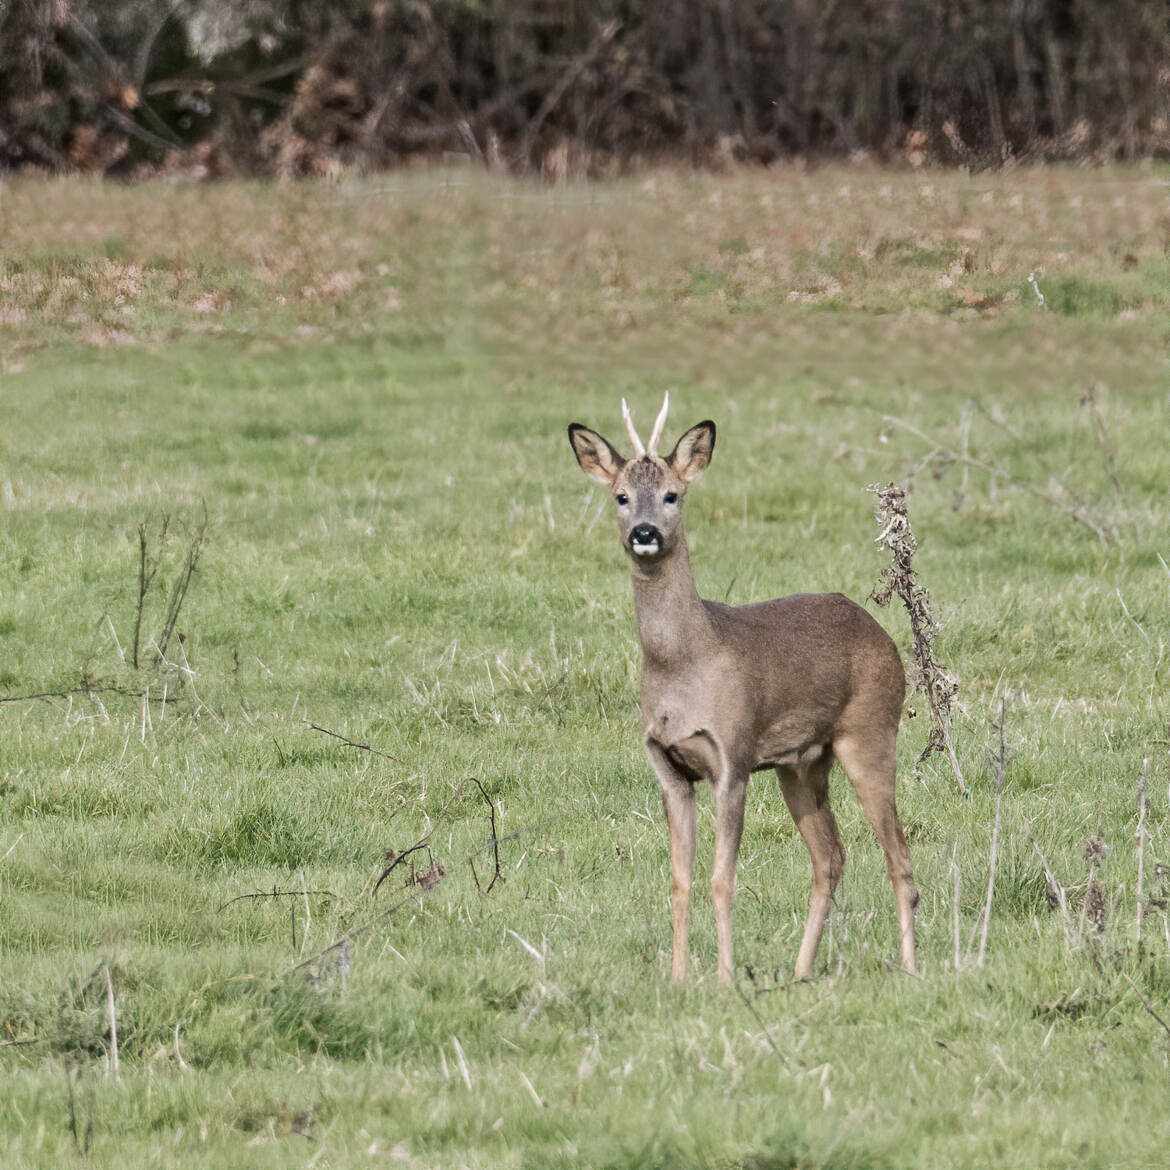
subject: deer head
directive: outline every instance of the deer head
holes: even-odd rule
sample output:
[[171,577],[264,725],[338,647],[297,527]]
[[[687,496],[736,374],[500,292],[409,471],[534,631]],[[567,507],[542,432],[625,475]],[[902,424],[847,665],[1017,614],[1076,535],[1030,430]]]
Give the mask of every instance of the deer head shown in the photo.
[[622,400],[623,416],[635,455],[627,460],[602,435],[576,422],[568,427],[569,438],[580,467],[589,477],[610,490],[616,503],[621,544],[635,563],[648,567],[670,556],[682,539],[681,508],[688,486],[700,476],[710,462],[716,438],[715,423],[706,419],[684,433],[668,457],[659,456],[658,448],[670,403],[667,393],[648,444],[644,445],[636,432],[626,401]]

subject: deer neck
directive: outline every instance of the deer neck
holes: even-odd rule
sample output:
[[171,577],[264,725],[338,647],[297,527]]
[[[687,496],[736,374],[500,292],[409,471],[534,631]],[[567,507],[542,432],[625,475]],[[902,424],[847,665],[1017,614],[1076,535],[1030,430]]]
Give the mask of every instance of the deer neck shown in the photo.
[[703,655],[712,634],[710,619],[696,589],[685,539],[681,539],[678,545],[670,555],[654,565],[645,566],[634,563],[632,569],[636,613],[640,640],[646,665],[653,668],[666,669],[683,665]]

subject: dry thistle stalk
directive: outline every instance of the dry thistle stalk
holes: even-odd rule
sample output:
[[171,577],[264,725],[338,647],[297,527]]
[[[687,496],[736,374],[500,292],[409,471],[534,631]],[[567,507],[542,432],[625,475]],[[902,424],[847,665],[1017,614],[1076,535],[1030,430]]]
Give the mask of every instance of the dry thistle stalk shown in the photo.
[[886,606],[895,593],[907,608],[911,627],[913,655],[918,669],[917,685],[926,696],[931,716],[931,733],[916,765],[916,775],[920,775],[922,765],[932,752],[945,753],[949,760],[961,795],[966,796],[967,790],[949,734],[951,710],[959,688],[958,679],[937,661],[934,654],[933,641],[940,628],[931,613],[929,592],[920,583],[911,562],[918,546],[909,522],[904,488],[891,482],[885,486],[871,485],[867,490],[878,496],[875,517],[881,532],[875,542],[889,548],[892,564],[882,572],[877,585],[870,596],[879,606]]

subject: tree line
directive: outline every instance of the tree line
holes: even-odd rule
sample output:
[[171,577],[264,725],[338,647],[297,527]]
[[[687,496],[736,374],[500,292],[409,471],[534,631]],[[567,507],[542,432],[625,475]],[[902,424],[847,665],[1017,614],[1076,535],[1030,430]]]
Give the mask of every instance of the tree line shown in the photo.
[[610,172],[670,158],[701,166],[864,154],[886,159],[986,166],[1022,158],[1110,160],[1170,154],[1170,13],[1164,0],[625,0],[0,0],[0,168],[135,175],[195,167],[212,174],[308,174],[399,166],[420,158],[466,157],[493,167],[544,173]]

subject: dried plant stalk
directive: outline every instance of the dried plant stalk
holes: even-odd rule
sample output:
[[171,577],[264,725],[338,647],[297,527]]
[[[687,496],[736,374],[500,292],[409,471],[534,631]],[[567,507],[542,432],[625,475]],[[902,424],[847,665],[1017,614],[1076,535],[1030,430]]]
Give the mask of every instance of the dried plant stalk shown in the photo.
[[957,842],[952,852],[953,890],[952,908],[953,958],[954,969],[958,971],[961,966],[960,937],[960,909],[961,887],[961,875],[957,860]]
[[994,822],[989,855],[989,875],[979,947],[977,957],[977,966],[983,968],[991,913],[997,860],[1003,790],[1008,764],[1008,756],[1005,740],[1006,702],[1001,699],[1001,712],[999,722],[995,726],[998,732],[998,749],[992,757],[996,795]]
[[104,965],[104,969],[106,993],[106,1004],[109,1032],[109,1050],[110,1072],[115,1079],[120,1076],[119,1053],[117,1030],[115,996],[109,964],[107,960]]
[[949,733],[952,706],[959,689],[958,679],[935,658],[933,642],[940,628],[931,613],[929,592],[920,583],[911,562],[918,546],[909,522],[904,488],[891,482],[885,486],[872,485],[867,489],[878,496],[875,518],[881,531],[875,542],[890,549],[892,564],[882,573],[871,597],[879,606],[885,606],[896,593],[908,611],[912,636],[912,648],[919,674],[918,685],[926,696],[931,716],[931,733],[916,765],[916,773],[932,752],[944,753],[950,762],[960,793],[966,797],[967,790]]
[[1144,881],[1144,855],[1147,836],[1145,825],[1148,805],[1147,790],[1147,778],[1150,760],[1145,758],[1138,781],[1138,791],[1139,813],[1138,826],[1135,834],[1138,850],[1138,868],[1136,894],[1136,940],[1140,945],[1142,937]]
[[205,510],[204,518],[193,535],[184,563],[175,580],[163,625],[157,640],[157,652],[160,659],[165,659],[169,642],[191,582],[191,578],[197,568],[201,547],[207,530],[207,518]]
[[1087,843],[1084,852],[1085,859],[1088,863],[1089,871],[1077,931],[1079,941],[1083,941],[1087,925],[1091,924],[1097,934],[1102,934],[1108,925],[1108,910],[1103,890],[1097,880],[1097,874],[1100,864],[1108,854],[1109,848],[1103,837],[1103,822],[1099,819],[1096,836]]

